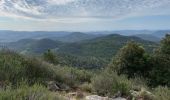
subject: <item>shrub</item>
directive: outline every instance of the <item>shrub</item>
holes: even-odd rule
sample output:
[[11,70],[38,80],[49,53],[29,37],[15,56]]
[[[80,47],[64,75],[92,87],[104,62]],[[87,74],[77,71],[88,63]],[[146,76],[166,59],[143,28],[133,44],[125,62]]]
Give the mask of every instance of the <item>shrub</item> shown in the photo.
[[57,56],[50,50],[49,50],[43,54],[43,59],[48,62],[51,63],[55,64],[56,66],[59,62]]
[[110,72],[106,70],[99,75],[97,75],[93,78],[92,79],[92,85],[94,89],[94,91],[101,95],[113,96],[117,93],[120,92],[122,96],[123,95],[128,95],[130,90],[132,86],[131,81],[130,81],[124,76],[118,76],[116,72]]
[[21,85],[16,89],[9,88],[4,90],[1,90],[0,93],[0,100],[65,100],[64,98],[60,96],[55,93],[49,92],[48,89],[47,89],[44,87],[40,85],[36,84],[30,87],[27,85],[23,85],[23,84]]
[[62,82],[72,87],[75,87],[85,82],[90,82],[91,78],[93,75],[90,71],[84,70],[83,69],[81,70],[76,68],[64,66],[63,67],[59,66],[55,66],[53,67],[56,75],[55,78],[56,76],[55,80]]
[[44,63],[44,62],[34,58],[28,58],[18,54],[14,52],[8,51],[1,51],[0,54],[0,81],[8,81],[13,84],[18,84],[16,83],[23,81],[21,80],[26,80],[31,84],[38,82],[42,82],[41,83],[48,79],[52,79],[55,74],[54,72],[48,64]]
[[147,80],[141,77],[136,77],[132,79],[131,80],[131,81],[133,85],[133,90],[141,90],[142,88],[149,89],[149,87],[147,85]]
[[155,96],[155,100],[170,100],[170,89],[167,87],[157,87],[154,91]]
[[85,83],[81,85],[80,88],[81,90],[87,92],[91,93],[92,91],[92,84],[88,83]]
[[14,52],[8,51],[1,51],[0,54],[0,81],[12,83],[12,85],[15,85],[20,82],[24,80],[29,81],[27,82],[31,85],[35,83],[39,83],[43,84],[47,81],[54,81],[61,82],[68,85],[72,87],[76,86],[84,82],[90,82],[91,76],[92,78],[92,73],[86,70],[81,70],[76,68],[63,66],[56,66],[52,64],[47,63],[41,60],[34,58],[29,58],[22,55],[20,55]]
[[122,48],[121,48],[119,52],[118,52],[111,65],[112,69],[117,71],[119,75],[120,74],[124,74],[128,76],[129,78],[139,76],[145,76],[147,75],[149,70],[149,66],[147,66],[147,61],[148,57],[146,56],[145,55],[145,51],[143,47],[142,47],[138,44],[134,42],[129,42]]

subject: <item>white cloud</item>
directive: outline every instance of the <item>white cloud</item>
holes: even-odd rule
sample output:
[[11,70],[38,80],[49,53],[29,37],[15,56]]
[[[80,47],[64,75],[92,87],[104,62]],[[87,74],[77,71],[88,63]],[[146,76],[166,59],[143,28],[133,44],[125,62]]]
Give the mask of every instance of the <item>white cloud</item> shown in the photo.
[[[152,11],[152,9],[157,8],[164,6],[167,6],[167,8],[170,8],[170,0],[0,0],[0,16],[17,16],[27,18],[46,19],[56,19],[66,17],[76,17],[93,17],[97,18],[99,17],[101,18],[105,17],[120,18],[125,16],[138,15],[140,11],[140,13],[145,14],[144,12],[147,11]],[[161,13],[159,12],[155,12],[154,10],[154,13]],[[153,12],[150,13],[153,14]]]
[[47,0],[48,3],[54,5],[63,5],[74,1],[76,0]]

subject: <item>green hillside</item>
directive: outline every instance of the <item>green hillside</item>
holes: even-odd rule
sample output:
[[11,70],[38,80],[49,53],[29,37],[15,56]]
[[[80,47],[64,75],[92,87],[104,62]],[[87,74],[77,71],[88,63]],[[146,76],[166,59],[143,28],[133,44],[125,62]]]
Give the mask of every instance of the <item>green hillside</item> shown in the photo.
[[62,43],[58,41],[56,41],[49,39],[42,39],[38,40],[32,39],[25,39],[21,40],[18,40],[20,41],[8,43],[6,44],[8,48],[12,49],[25,54],[41,54],[48,50],[49,49],[55,49],[59,47],[61,44],[62,46]]
[[153,50],[152,49],[157,45],[153,42],[147,41],[136,37],[130,36],[123,36],[115,34],[110,35],[106,36],[105,36],[93,39],[86,41],[79,42],[75,43],[67,44],[60,47],[57,51],[57,52],[61,53],[65,53],[72,54],[80,56],[92,56],[96,57],[109,58],[116,54],[119,49],[129,41],[134,41],[138,43],[139,43],[145,47],[148,52]]
[[[50,56],[41,56],[37,58],[27,56],[8,50],[0,50],[0,84],[1,82],[0,98],[3,100],[23,100],[27,99],[38,100],[69,100],[65,97],[70,96],[73,90],[74,92],[80,95],[75,95],[76,100],[83,100],[86,96],[91,95],[97,95],[102,96],[113,97],[119,93],[120,97],[127,98],[131,98],[128,100],[138,100],[138,98],[145,98],[142,100],[169,100],[170,86],[169,82],[170,82],[169,78],[170,74],[169,70],[170,58],[170,36],[166,34],[166,37],[162,40],[158,46],[157,50],[153,54],[149,54],[146,56],[146,52],[143,47],[135,42],[129,42],[124,45],[118,52],[114,58],[110,63],[109,66],[105,66],[101,69],[94,70],[90,70],[75,68],[75,66],[64,66],[59,63],[55,63],[47,61],[44,57],[49,58],[53,57],[57,58],[61,55],[56,55],[49,50],[46,54]],[[117,38],[118,39],[127,39],[125,38],[119,38],[122,36],[116,35],[111,35],[112,38],[109,39],[105,37],[98,39],[89,41],[90,44],[91,42],[98,43],[110,43],[106,40],[112,40],[114,36],[118,42]],[[35,47],[39,46],[41,49],[41,45],[45,42],[50,43],[55,43],[55,41],[51,41],[47,39],[42,39],[44,40],[39,40],[40,46],[35,41]],[[134,37],[130,37],[137,41],[144,44],[144,46],[155,45],[150,42],[144,41]],[[94,64],[95,63],[99,64],[95,58],[86,58]],[[77,58],[76,62],[81,62],[78,64],[84,64],[82,58]],[[54,59],[57,61],[61,62],[61,59]],[[66,62],[70,63],[70,61],[63,59]],[[84,40],[83,44],[88,42]],[[72,55],[70,58],[75,59]],[[60,45],[59,47],[64,47]],[[117,42],[115,41],[111,43]]]
[[135,34],[137,35],[133,35],[135,36],[145,40],[156,42],[160,42],[161,38],[159,38],[151,34]]
[[61,61],[60,63],[64,65],[75,66],[75,67],[94,68],[100,68],[107,65],[110,61],[113,56],[119,51],[119,49],[129,41],[134,41],[140,44],[145,48],[147,52],[152,52],[155,47],[157,44],[156,43],[141,39],[137,37],[131,36],[124,36],[115,34],[111,34],[113,35],[109,35],[100,37],[94,39],[81,41],[73,43],[65,43],[48,39],[43,39],[37,40],[29,39],[21,40],[17,42],[10,43],[7,45],[8,47],[17,51],[23,54],[29,55],[27,54],[41,55],[49,49],[50,49],[58,55],[60,56]]
[[38,54],[42,54],[43,53],[49,49],[54,49],[58,48],[61,44],[60,42],[51,40],[49,39],[43,39],[39,40],[35,42],[30,45],[29,50],[30,52]]
[[93,39],[94,38],[102,36],[97,34],[96,35],[94,34],[88,34],[79,32],[75,32],[70,34],[69,34],[62,37],[59,37],[55,39],[62,42],[70,43],[77,42],[85,40]]

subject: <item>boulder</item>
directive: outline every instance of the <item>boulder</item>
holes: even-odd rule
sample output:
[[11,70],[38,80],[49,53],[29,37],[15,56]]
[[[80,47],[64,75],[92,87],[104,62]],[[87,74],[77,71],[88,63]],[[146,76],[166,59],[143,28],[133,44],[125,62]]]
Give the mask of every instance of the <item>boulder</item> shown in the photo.
[[59,91],[60,90],[59,85],[58,87],[55,81],[51,81],[49,82],[48,83],[48,89],[51,91],[56,92],[54,91]]

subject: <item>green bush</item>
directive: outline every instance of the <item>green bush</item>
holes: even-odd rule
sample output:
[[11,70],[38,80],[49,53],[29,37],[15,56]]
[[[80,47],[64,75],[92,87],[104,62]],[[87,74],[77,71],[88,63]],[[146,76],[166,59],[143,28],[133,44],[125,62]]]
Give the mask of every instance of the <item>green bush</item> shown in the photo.
[[37,84],[30,87],[27,85],[23,85],[23,84],[18,87],[19,88],[13,89],[9,87],[7,89],[3,90],[0,91],[0,100],[65,100],[64,98],[60,96],[55,93],[49,92],[47,88],[46,90],[46,88],[42,86]]
[[43,54],[43,59],[48,62],[51,63],[55,64],[56,66],[59,62],[58,59],[56,55],[57,54],[55,54],[50,50],[49,50]]
[[132,79],[130,79],[133,85],[133,90],[141,90],[143,88],[147,89],[148,91],[149,87],[147,85],[147,80],[144,78],[140,77],[136,77]]
[[90,71],[84,70],[83,69],[81,70],[76,68],[64,66],[63,67],[59,66],[55,66],[53,67],[56,75],[55,78],[56,76],[55,80],[62,82],[72,87],[76,87],[81,84],[85,82],[90,82],[91,78],[93,75]]
[[45,84],[47,80],[48,81],[55,81],[63,83],[72,87],[78,86],[80,84],[84,82],[90,82],[91,78],[93,74],[90,72],[86,70],[81,70],[76,68],[64,66],[56,66],[52,64],[47,63],[41,60],[34,58],[29,58],[22,55],[17,54],[17,53],[5,50],[4,50],[0,52],[0,81],[12,83],[12,85],[15,85],[20,82],[24,80],[28,81],[29,84],[40,83]]
[[154,90],[155,100],[170,100],[170,89],[167,87],[158,87]]
[[116,72],[110,72],[106,70],[105,71],[101,73],[98,75],[97,75],[93,78],[92,79],[92,85],[94,89],[94,91],[101,95],[113,96],[117,93],[120,92],[122,96],[123,95],[128,95],[130,90],[132,86],[131,80],[130,82],[125,76],[118,76]]
[[8,81],[13,84],[16,84],[21,81],[26,80],[31,84],[38,82],[43,82],[48,79],[53,79],[53,77],[55,74],[53,70],[51,70],[50,66],[44,62],[34,58],[28,58],[18,54],[14,52],[8,51],[1,51],[0,54],[0,81]]
[[114,70],[115,70],[119,73],[117,74],[124,74],[128,76],[129,78],[133,78],[137,76],[147,76],[148,74],[149,68],[151,67],[147,66],[147,64],[148,56],[145,55],[145,51],[143,47],[138,44],[134,42],[128,42],[124,47],[120,49],[121,50],[117,53],[116,57],[114,57],[113,61],[110,67]]

